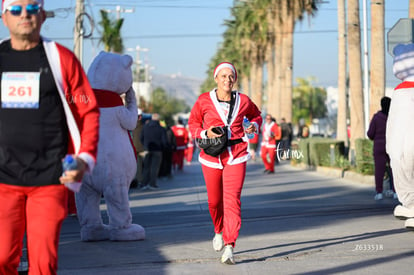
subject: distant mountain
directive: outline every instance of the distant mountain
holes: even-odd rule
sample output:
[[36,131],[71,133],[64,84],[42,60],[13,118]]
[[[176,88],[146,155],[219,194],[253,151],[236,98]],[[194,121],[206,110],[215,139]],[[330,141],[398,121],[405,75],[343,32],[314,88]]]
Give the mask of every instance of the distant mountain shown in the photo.
[[159,87],[165,90],[169,96],[179,99],[183,100],[187,103],[189,107],[193,106],[200,93],[200,87],[203,81],[204,80],[194,78],[186,77],[178,74],[176,75],[162,75],[152,74],[152,89],[155,89]]

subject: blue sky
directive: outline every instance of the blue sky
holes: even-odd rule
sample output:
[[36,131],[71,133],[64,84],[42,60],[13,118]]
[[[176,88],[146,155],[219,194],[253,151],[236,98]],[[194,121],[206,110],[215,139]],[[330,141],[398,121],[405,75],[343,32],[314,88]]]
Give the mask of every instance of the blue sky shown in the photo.
[[[208,64],[211,58],[215,53],[220,42],[225,28],[223,24],[225,19],[230,19],[230,8],[233,4],[233,0],[127,0],[121,1],[85,0],[87,13],[94,19],[96,26],[93,33],[93,37],[99,37],[100,9],[108,9],[114,11],[117,5],[125,9],[134,9],[134,13],[120,13],[125,20],[122,30],[125,48],[134,48],[138,45],[142,48],[149,48],[148,53],[141,53],[141,59],[152,67],[152,73],[161,74],[175,74],[179,73],[184,76],[204,79],[207,75]],[[337,68],[337,0],[325,0],[329,3],[321,4],[319,10],[314,18],[305,18],[303,22],[297,24],[294,43],[294,77],[307,77],[311,76],[316,79],[315,83],[324,86],[336,86]],[[47,19],[42,30],[42,34],[63,44],[73,50],[73,38],[74,17],[76,0],[45,0],[45,9],[55,11],[56,17]],[[408,0],[387,0],[386,5],[386,19],[385,24],[387,32],[400,18],[408,17]],[[84,47],[83,63],[86,71],[93,58],[102,48],[97,39],[84,39]],[[391,88],[399,82],[392,74],[392,61],[387,52],[386,63],[387,77],[386,84]],[[3,24],[0,28],[0,37],[4,38],[9,35]],[[369,27],[369,7],[371,1],[367,1],[368,11],[368,29]],[[130,51],[129,54],[135,58],[137,51]],[[117,13],[111,13],[114,19]]]

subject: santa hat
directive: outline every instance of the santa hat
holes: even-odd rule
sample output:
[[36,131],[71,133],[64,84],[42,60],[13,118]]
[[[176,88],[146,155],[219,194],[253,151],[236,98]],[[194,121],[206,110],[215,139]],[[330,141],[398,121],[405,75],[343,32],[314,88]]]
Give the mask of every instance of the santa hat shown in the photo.
[[233,64],[232,64],[228,62],[223,62],[221,63],[215,68],[214,73],[214,77],[215,79],[217,75],[220,70],[224,68],[230,68],[233,72],[235,76],[234,82],[235,81],[237,81],[237,73],[236,69]]
[[[17,0],[2,0],[2,13],[5,13],[7,7],[11,5],[13,5],[11,4]],[[43,0],[37,0],[34,2],[36,2],[41,5],[43,6]]]
[[394,47],[393,51],[394,55],[393,66],[393,72],[396,77],[401,80],[406,81],[414,81],[414,44],[399,44]]

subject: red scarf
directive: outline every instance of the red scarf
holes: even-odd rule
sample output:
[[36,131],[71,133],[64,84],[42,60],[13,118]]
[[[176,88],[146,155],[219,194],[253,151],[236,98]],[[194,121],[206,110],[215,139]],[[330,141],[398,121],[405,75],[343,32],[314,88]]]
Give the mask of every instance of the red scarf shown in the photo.
[[124,105],[121,97],[115,92],[109,91],[107,90],[93,89],[99,107],[102,108],[121,106],[123,106]]
[[[119,106],[123,106],[124,104],[121,97],[115,92],[109,91],[107,90],[93,89],[99,107],[102,108],[106,108]],[[133,148],[135,154],[135,158],[137,158],[137,155],[135,146],[134,146],[130,131],[128,131],[128,136],[131,144]]]

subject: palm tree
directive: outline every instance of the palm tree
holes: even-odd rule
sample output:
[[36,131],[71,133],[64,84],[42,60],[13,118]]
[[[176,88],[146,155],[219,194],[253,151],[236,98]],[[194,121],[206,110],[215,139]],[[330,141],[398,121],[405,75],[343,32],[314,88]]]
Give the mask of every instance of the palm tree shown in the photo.
[[364,138],[365,136],[364,129],[365,131],[364,122],[364,107],[363,92],[362,79],[361,56],[361,36],[360,29],[359,6],[359,0],[348,0],[347,28],[348,32],[347,39],[348,37],[349,72],[349,77],[350,99],[351,105],[350,110],[351,136],[350,141],[351,163],[354,163],[355,149],[355,141],[360,138]]
[[306,123],[311,123],[312,119],[315,118],[325,117],[327,112],[326,99],[326,89],[319,87],[315,87],[311,84],[314,80],[313,76],[306,78],[297,78],[296,81],[297,84],[293,90],[293,101],[295,108],[293,111],[293,121],[299,121],[300,118],[306,118]]
[[346,37],[345,14],[345,0],[337,0],[338,18],[338,100],[337,123],[337,139],[343,141],[346,148],[350,147],[349,146],[347,131],[347,116],[348,110],[347,105],[347,92],[346,81],[347,77],[346,48]]
[[414,19],[414,0],[409,0],[409,18]]
[[263,1],[259,0],[251,2],[242,3],[242,5],[236,6],[235,12],[236,24],[236,41],[240,42],[235,44],[238,45],[238,49],[242,54],[244,61],[249,64],[250,71],[251,95],[252,99],[260,109],[262,108],[263,90],[263,82],[264,64],[267,41],[268,25],[266,20],[267,14],[267,7]]
[[123,19],[117,19],[113,21],[109,18],[108,13],[104,10],[100,10],[101,15],[102,19],[99,23],[103,28],[102,36],[100,40],[104,45],[105,51],[111,51],[119,53],[122,53],[124,48],[123,43],[121,36],[121,28],[123,23]]
[[[292,98],[293,76],[293,35],[296,21],[301,21],[304,17],[305,12],[312,17],[317,9],[316,0],[299,0],[295,1],[285,0],[279,0],[280,4],[279,15],[280,20],[275,20],[276,24],[281,24],[281,26],[274,27],[282,32],[276,34],[276,51],[281,51],[276,56],[276,62],[281,61],[276,63],[275,74],[275,80],[280,82],[273,86],[276,87],[280,87],[280,97],[279,110],[280,108],[279,117],[285,117],[287,121],[291,121],[292,117]],[[277,38],[279,34],[281,37]]]
[[374,114],[379,108],[379,104],[381,99],[385,94],[385,31],[384,5],[385,0],[377,0],[371,3],[371,48],[370,81],[370,102],[369,117],[371,118]]

